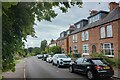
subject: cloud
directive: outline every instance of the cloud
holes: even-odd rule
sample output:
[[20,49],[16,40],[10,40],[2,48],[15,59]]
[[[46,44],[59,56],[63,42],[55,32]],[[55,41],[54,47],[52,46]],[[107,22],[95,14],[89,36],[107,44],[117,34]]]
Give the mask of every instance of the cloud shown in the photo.
[[30,47],[35,47],[35,46],[39,47],[40,45],[40,43],[41,41],[46,39],[48,42],[49,43],[51,39],[57,39],[62,31],[64,31],[68,29],[70,24],[72,24],[84,18],[85,20],[89,15],[89,10],[95,9],[96,10],[103,10],[107,11],[106,10],[108,11],[109,9],[108,2],[101,2],[100,4],[97,2],[84,2],[82,6],[83,6],[83,8],[79,8],[76,6],[71,7],[68,11],[67,13],[63,13],[57,8],[54,9],[56,13],[57,11],[58,15],[58,16],[51,21],[53,22],[44,21],[40,21],[42,22],[34,21],[37,23],[37,27],[36,25],[34,26],[36,33],[36,34],[38,38],[33,38],[29,36],[27,39],[26,45],[29,47],[32,46]]

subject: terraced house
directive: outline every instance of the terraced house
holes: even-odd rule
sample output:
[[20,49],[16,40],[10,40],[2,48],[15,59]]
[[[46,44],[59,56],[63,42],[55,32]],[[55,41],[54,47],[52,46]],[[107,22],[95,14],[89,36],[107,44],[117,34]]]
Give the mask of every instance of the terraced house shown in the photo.
[[[84,19],[80,20],[80,21],[75,23],[73,27],[75,28],[70,32],[68,32],[66,31],[61,33],[61,35],[57,40],[57,45],[62,47],[63,51],[66,53],[70,53],[74,54],[79,53],[84,56],[87,55],[89,55],[93,53],[98,53],[102,52],[104,54],[109,57],[115,57],[117,58],[120,53],[120,7],[118,3],[112,2],[108,4],[110,5],[109,6],[110,10],[109,12],[105,11],[94,11],[96,10],[91,11],[90,16],[88,16],[88,20]],[[66,34],[69,33],[68,35]]]

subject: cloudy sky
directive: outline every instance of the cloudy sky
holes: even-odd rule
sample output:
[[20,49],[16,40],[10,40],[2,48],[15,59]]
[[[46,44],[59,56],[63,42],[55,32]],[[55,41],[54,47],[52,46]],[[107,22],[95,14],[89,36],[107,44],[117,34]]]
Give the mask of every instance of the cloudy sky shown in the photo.
[[109,11],[109,7],[108,4],[109,6],[108,2],[101,2],[101,4],[100,4],[97,2],[84,2],[82,6],[82,8],[78,8],[77,6],[71,7],[71,9],[69,9],[67,13],[63,13],[59,10],[56,7],[55,11],[59,14],[58,15],[54,20],[53,18],[52,22],[43,21],[41,22],[36,21],[37,25],[38,26],[34,26],[36,32],[36,36],[39,38],[33,38],[29,36],[28,36],[26,44],[25,42],[26,46],[27,47],[39,47],[42,40],[47,40],[48,42],[49,43],[51,39],[56,39],[60,36],[60,32],[61,32],[68,29],[70,24],[73,24],[78,21],[84,18],[84,19],[88,19],[86,18],[88,17],[90,12],[88,11],[91,10],[102,10]]

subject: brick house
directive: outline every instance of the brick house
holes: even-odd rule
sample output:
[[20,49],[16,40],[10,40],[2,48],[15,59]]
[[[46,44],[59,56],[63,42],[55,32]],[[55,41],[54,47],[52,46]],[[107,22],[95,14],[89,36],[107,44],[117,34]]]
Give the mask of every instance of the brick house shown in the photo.
[[[70,36],[69,37],[69,47],[73,48],[72,49],[72,53],[74,54],[75,53],[81,53],[83,55],[88,55],[92,53],[101,52],[105,54],[106,56],[113,57],[118,57],[118,52],[120,49],[120,40],[119,42],[120,38],[120,14],[119,14],[120,12],[120,8],[118,3],[112,2],[108,5],[110,5],[110,12],[102,11],[98,11],[98,12],[96,11],[92,12],[91,10],[90,16],[88,18],[88,23],[87,25],[72,32]],[[74,37],[76,37],[76,41],[74,41]]]
[[69,41],[68,36],[77,28],[73,25],[70,25],[69,29],[60,33],[60,37],[56,40],[56,45],[61,47],[62,51],[62,53],[68,53],[69,51],[69,46],[68,48],[69,44],[68,45]]
[[[71,52],[72,54],[79,53],[84,56],[84,55],[88,55],[94,53],[98,53],[102,52],[103,53],[107,56],[112,57],[118,57],[118,54],[120,50],[120,8],[118,3],[113,2],[109,3],[110,8],[110,12],[102,11],[94,11],[96,10],[91,11],[90,16],[88,16],[88,20],[81,20],[78,22],[74,24],[76,29],[70,33],[67,37],[64,37],[64,39],[60,38],[58,39],[58,43],[56,44],[60,44],[62,39],[63,40],[64,40],[62,44],[64,47],[60,45],[58,45],[62,47],[62,48],[66,50],[66,53]],[[66,44],[67,42],[67,46]]]

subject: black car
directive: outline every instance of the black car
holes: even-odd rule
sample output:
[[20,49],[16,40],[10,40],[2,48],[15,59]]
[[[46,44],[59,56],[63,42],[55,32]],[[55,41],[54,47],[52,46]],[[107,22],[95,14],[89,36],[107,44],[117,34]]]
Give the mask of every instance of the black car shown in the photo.
[[46,60],[48,56],[48,54],[44,54],[42,60],[46,61]]
[[100,77],[101,78],[105,77],[103,78],[109,78],[113,76],[114,75],[114,71],[112,67],[102,58],[87,58],[81,57],[83,58],[79,58],[74,61],[71,62],[69,66],[69,70],[71,73],[76,71],[82,73],[82,74],[86,74],[89,80],[90,78],[90,80]]

